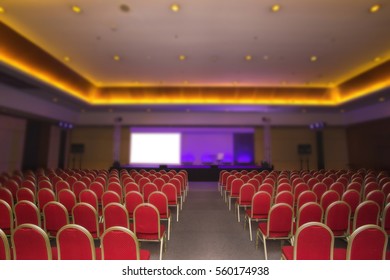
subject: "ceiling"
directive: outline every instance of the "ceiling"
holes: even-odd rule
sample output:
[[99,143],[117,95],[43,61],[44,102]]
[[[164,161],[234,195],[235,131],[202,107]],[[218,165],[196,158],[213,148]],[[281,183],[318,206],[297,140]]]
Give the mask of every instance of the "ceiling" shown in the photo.
[[[352,0],[296,0],[292,1],[252,0],[222,0],[172,1],[162,0],[132,1],[78,0],[74,1],[58,0],[0,0],[0,20],[5,26],[25,39],[26,52],[22,54],[11,40],[0,58],[3,64],[57,88],[83,102],[94,106],[151,105],[164,106],[169,109],[174,105],[187,105],[186,110],[219,104],[253,106],[272,106],[269,110],[279,110],[280,106],[329,106],[338,107],[359,97],[370,95],[389,88],[388,67],[390,56],[390,0]],[[45,52],[37,54],[34,66],[17,60],[29,61],[28,45],[34,45]],[[46,78],[43,74],[49,70],[54,73],[64,67],[59,76]],[[381,7],[374,13],[370,12],[370,8],[377,4]],[[359,84],[366,88],[361,93],[355,89]],[[172,10],[172,4],[178,4],[179,11]],[[373,74],[384,78],[371,80]],[[275,4],[279,5],[279,11],[272,11]],[[80,8],[79,12],[74,12],[74,6]]]

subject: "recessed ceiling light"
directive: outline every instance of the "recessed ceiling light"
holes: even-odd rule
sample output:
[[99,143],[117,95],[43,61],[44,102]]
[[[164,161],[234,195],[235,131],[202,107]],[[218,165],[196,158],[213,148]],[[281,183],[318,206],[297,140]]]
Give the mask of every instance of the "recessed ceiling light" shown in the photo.
[[66,56],[62,59],[66,62],[69,62],[70,61],[70,57],[68,56]]
[[179,12],[180,10],[180,6],[177,4],[172,4],[170,8],[173,12]]
[[120,56],[118,55],[114,55],[113,58],[115,61],[119,61],[120,60]]
[[246,61],[251,61],[252,60],[252,56],[250,55],[246,55],[245,58]]
[[184,55],[179,55],[179,60],[182,61],[186,60],[186,56]]
[[4,8],[0,6],[0,13],[5,13],[5,9]]
[[265,55],[263,57],[264,60],[268,60],[269,58],[269,56]]
[[385,98],[383,97],[381,97],[377,100],[380,102],[384,102],[385,100]]
[[374,60],[374,62],[379,62],[383,59],[380,57],[375,57]]
[[76,13],[81,13],[81,11],[82,11],[80,7],[76,5],[73,5],[72,7],[72,11]]
[[280,11],[281,7],[279,4],[276,4],[272,6],[271,9],[272,12],[276,12]]
[[370,7],[370,11],[371,13],[375,13],[379,11],[381,7],[381,5],[380,4],[376,4]]
[[317,56],[314,56],[314,55],[310,57],[310,60],[313,62],[317,61],[318,57],[317,59]]

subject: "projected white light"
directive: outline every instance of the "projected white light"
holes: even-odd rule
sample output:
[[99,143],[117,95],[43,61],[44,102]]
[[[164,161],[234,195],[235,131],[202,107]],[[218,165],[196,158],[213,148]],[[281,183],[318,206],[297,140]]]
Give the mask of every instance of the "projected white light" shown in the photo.
[[130,156],[130,163],[135,164],[180,164],[181,138],[181,133],[131,133]]

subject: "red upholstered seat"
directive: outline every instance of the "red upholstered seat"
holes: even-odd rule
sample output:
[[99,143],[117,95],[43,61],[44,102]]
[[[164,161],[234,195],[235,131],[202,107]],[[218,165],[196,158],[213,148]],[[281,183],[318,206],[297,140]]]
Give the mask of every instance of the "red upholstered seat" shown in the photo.
[[109,228],[114,226],[118,226],[123,227],[128,229],[129,227],[129,218],[128,213],[126,209],[122,204],[117,203],[113,202],[115,203],[109,203],[103,210],[104,231],[105,231]]
[[248,221],[249,229],[250,240],[252,241],[252,221],[266,220],[268,217],[269,211],[271,206],[272,200],[271,196],[266,192],[256,192],[253,197],[252,200],[251,208],[246,210],[245,215],[245,226],[247,221]]
[[324,222],[332,231],[335,238],[339,237],[343,238],[349,235],[350,222],[350,211],[351,213],[350,207],[346,202],[342,201],[336,201],[329,205],[325,213]]
[[43,216],[43,220],[44,230],[48,233],[49,237],[56,237],[58,231],[64,226],[68,224],[69,224],[69,214],[66,208],[62,204],[58,202],[52,201],[53,202],[48,202],[44,207],[42,212]]
[[6,235],[3,230],[0,229],[0,260],[10,260],[11,258],[11,252],[7,236]]
[[249,183],[244,183],[240,189],[239,196],[236,202],[237,214],[238,222],[240,222],[240,208],[244,208],[245,209],[249,206],[251,206],[253,197],[256,191],[256,187]]
[[171,215],[170,210],[168,206],[168,199],[164,193],[160,191],[154,191],[156,192],[152,192],[149,196],[148,203],[149,203],[153,205],[158,209],[160,216],[160,220],[162,220],[167,221],[168,233],[168,240],[170,239],[171,225]]

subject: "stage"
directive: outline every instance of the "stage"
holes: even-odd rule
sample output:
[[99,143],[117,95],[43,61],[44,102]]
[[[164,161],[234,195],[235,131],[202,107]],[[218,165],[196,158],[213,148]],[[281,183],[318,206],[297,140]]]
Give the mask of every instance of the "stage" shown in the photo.
[[263,170],[272,170],[269,168],[260,166],[252,165],[121,165],[119,169],[125,169],[129,170],[129,171],[133,169],[138,171],[142,169],[147,170],[152,170],[152,169],[157,171],[162,169],[169,170],[174,170],[179,171],[185,169],[188,173],[189,181],[219,181],[219,175],[222,170],[226,170],[228,171],[235,170],[239,171],[244,170],[252,171],[250,170],[256,170],[260,172]]

